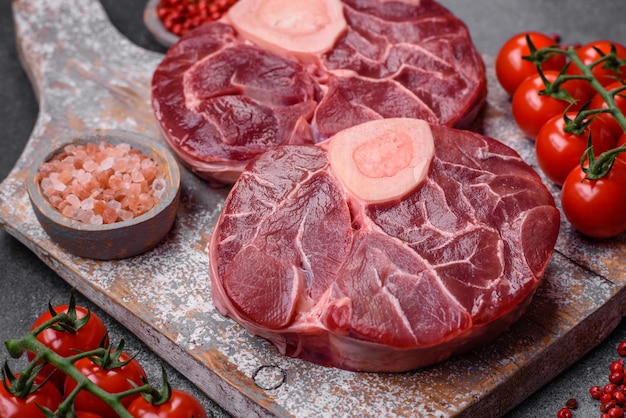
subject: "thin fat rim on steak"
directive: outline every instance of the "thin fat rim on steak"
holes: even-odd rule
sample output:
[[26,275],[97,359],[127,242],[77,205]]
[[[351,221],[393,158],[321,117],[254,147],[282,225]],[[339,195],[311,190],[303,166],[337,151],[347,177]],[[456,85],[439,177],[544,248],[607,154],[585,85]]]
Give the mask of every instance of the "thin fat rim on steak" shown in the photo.
[[[532,299],[554,249],[559,229],[559,213],[552,197],[534,170],[512,149],[493,139],[476,133],[410,120],[431,138],[411,145],[403,134],[393,136],[394,144],[380,155],[379,164],[392,157],[395,148],[401,169],[382,167],[369,155],[359,156],[361,143],[356,140],[365,130],[355,130],[333,145],[334,137],[321,144],[306,146],[280,146],[262,154],[245,169],[229,194],[208,246],[213,300],[219,311],[242,325],[249,333],[268,339],[283,354],[327,366],[357,371],[398,372],[428,366],[493,340],[519,318]],[[389,201],[360,189],[333,161],[345,161],[346,154],[371,177],[381,177],[384,190],[386,174],[408,184],[405,195],[388,192]],[[427,146],[432,140],[432,158],[411,158],[414,152]],[[334,148],[345,141],[353,141],[352,152]],[[398,120],[382,120],[364,124],[394,124]],[[413,178],[404,174],[412,166],[418,167]],[[370,150],[382,145],[366,138]]]
[[[152,104],[154,113],[168,143],[191,170],[214,186],[233,183],[248,162],[258,154],[279,145],[318,143],[346,128],[371,120],[386,118],[408,117],[460,128],[468,127],[477,115],[486,97],[486,80],[484,64],[464,23],[435,1],[325,0],[314,2],[302,0],[241,0],[218,22],[209,23],[184,36],[170,48],[154,73],[152,81]],[[327,16],[310,24],[302,21],[311,7],[324,4]],[[279,10],[289,9],[294,16],[273,19],[274,3]],[[300,36],[289,36],[293,27],[301,29]],[[298,39],[306,46],[312,43],[312,48],[298,48]],[[267,21],[270,30],[255,27]],[[303,7],[307,12],[297,16],[298,7]]]

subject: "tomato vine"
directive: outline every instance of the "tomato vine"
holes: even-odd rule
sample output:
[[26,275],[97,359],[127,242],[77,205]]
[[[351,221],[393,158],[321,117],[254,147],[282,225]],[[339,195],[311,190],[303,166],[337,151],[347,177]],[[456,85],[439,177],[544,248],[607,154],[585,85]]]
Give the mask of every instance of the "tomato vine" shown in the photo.
[[[605,53],[599,49],[596,50],[600,58],[588,64],[581,59],[573,46],[565,48],[550,46],[537,49],[534,45],[530,36],[525,36],[529,46],[530,54],[522,58],[534,63],[538,73],[543,79],[545,87],[539,94],[553,97],[557,99],[566,101],[572,106],[574,102],[571,96],[565,89],[561,88],[563,84],[570,80],[583,80],[606,102],[606,107],[591,109],[587,104],[580,109],[576,117],[567,121],[564,131],[570,133],[580,134],[595,116],[602,114],[608,114],[617,122],[624,132],[626,132],[626,117],[615,103],[615,96],[626,91],[626,83],[620,87],[607,90],[594,74],[594,69],[600,67],[615,74],[615,80],[619,79],[620,68],[626,65],[626,59],[620,59],[617,55],[617,47],[611,43],[609,53]],[[581,166],[586,174],[588,179],[593,180],[606,176],[611,169],[618,154],[626,150],[625,146],[617,147],[603,153],[596,159],[594,153],[591,138],[589,138],[589,146],[581,158]],[[561,70],[558,77],[553,81],[546,79],[541,64],[554,55],[565,55],[569,61]],[[577,68],[576,74],[567,73],[571,64]],[[584,167],[586,160],[589,166]]]
[[[39,340],[38,335],[50,330],[75,336],[80,329],[88,326],[95,317],[90,311],[80,317],[76,313],[77,308],[72,292],[69,304],[55,308],[49,307],[49,311],[41,316],[28,333],[20,338],[5,341],[5,346],[10,357],[17,359],[28,353],[29,362],[15,375],[6,359],[2,371],[3,384],[0,391],[0,410],[4,404],[16,416],[38,416],[57,418],[94,414],[101,417],[114,416],[125,418],[140,416],[130,412],[130,405],[136,400],[145,396],[149,405],[151,400],[167,407],[171,413],[159,416],[175,416],[175,409],[182,396],[188,398],[187,405],[193,404],[195,418],[206,418],[206,413],[199,402],[191,395],[181,391],[172,392],[164,369],[162,369],[163,389],[159,392],[150,384],[141,366],[135,358],[124,351],[124,340],[120,341],[115,349],[108,348],[108,337],[102,338],[100,346],[86,351],[74,348],[72,355],[63,355]],[[51,380],[58,373],[62,373],[65,381],[64,390],[58,390]],[[99,379],[94,376],[94,370],[102,370],[102,375]],[[54,372],[41,373],[45,367],[51,366]]]
[[[515,55],[511,52],[509,42],[505,43],[496,60],[501,66],[500,73],[509,66],[513,71],[518,65],[518,55],[527,50],[528,54],[520,58],[534,65],[534,71],[525,78],[511,95],[512,115],[521,132],[535,143],[537,162],[546,177],[561,188],[561,202],[562,210],[570,225],[587,237],[599,239],[611,238],[626,232],[626,146],[623,138],[626,132],[626,46],[611,41],[594,41],[584,45],[565,46],[556,44],[556,40],[550,45],[544,45],[546,37],[538,37],[535,32],[525,33],[525,43],[515,43]],[[553,62],[558,56],[566,63],[558,70],[546,69],[546,62]],[[504,77],[498,77],[501,86],[508,92]],[[543,39],[537,48],[534,43],[535,39]],[[523,34],[518,34],[513,39],[519,40]]]

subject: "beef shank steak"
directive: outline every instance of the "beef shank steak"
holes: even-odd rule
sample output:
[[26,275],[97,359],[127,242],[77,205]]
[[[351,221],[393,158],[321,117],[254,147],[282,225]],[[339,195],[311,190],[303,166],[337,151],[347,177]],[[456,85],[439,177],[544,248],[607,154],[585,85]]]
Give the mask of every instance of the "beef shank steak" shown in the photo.
[[413,119],[382,119],[345,129],[319,145],[277,146],[252,161],[232,187],[212,236],[209,249],[213,302],[220,312],[238,322],[251,333],[269,340],[283,354],[347,370],[387,372],[405,371],[430,365],[492,340],[520,317],[535,292],[554,249],[559,227],[559,213],[552,197],[534,170],[513,150],[493,138]]
[[213,185],[232,184],[248,161],[262,152],[282,144],[312,144],[320,142],[346,128],[370,120],[385,118],[410,117],[448,126],[467,127],[475,118],[486,97],[486,80],[484,64],[464,23],[435,1],[429,0],[315,0],[239,0],[220,21],[207,24],[184,36],[170,48],[154,73],[152,81],[152,102],[154,113],[168,143],[188,167]]

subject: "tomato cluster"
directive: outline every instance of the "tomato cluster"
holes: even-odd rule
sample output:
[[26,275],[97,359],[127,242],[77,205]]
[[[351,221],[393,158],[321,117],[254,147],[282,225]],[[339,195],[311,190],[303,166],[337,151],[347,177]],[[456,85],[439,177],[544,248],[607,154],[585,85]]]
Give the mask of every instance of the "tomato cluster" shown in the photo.
[[[66,398],[71,399],[73,415],[79,418],[117,418],[117,414],[107,401],[82,387],[77,389],[77,382],[69,375],[78,372],[105,393],[115,396],[130,391],[134,393],[120,395],[119,402],[132,417],[158,417],[162,418],[185,417],[207,418],[206,412],[198,400],[189,393],[170,388],[164,372],[163,377],[164,391],[160,394],[152,386],[147,385],[148,379],[143,368],[137,359],[123,350],[123,342],[115,349],[110,349],[108,331],[99,317],[84,307],[75,305],[73,295],[69,304],[51,307],[32,324],[31,333],[47,349],[66,359],[76,357],[71,363],[73,372],[64,373],[31,352],[27,353],[31,363],[38,366],[30,379],[33,381],[20,392],[14,388],[22,386],[16,384],[19,376],[11,373],[7,366],[4,371],[5,384],[0,386],[0,418],[46,417],[40,406],[56,412]],[[66,323],[54,322],[57,314],[67,313],[74,321],[72,327]],[[102,356],[84,356],[77,358],[78,353],[104,352]],[[146,387],[141,393],[132,389]]]
[[[518,127],[534,143],[538,166],[549,180],[562,187],[562,200],[563,212],[572,226],[587,236],[595,238],[608,238],[626,232],[626,154],[615,152],[626,140],[624,129],[612,114],[597,111],[609,107],[605,99],[607,95],[613,98],[613,107],[626,115],[626,47],[620,43],[604,40],[594,41],[581,46],[561,46],[557,37],[535,32],[526,32],[514,36],[503,45],[496,58],[495,68],[498,81],[511,97],[512,115]],[[589,176],[589,159],[598,157],[613,152],[608,174],[597,177]],[[614,57],[612,69],[607,64],[607,56]],[[599,92],[597,86],[604,91],[604,95]],[[532,56],[535,61],[527,59]]]

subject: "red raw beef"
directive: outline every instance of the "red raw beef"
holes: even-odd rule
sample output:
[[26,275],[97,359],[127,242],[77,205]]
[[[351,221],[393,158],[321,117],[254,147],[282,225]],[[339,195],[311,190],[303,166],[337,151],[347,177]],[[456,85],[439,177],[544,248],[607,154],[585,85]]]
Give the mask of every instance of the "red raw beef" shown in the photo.
[[550,194],[534,170],[524,162],[516,152],[496,140],[478,134],[433,124],[434,156],[424,182],[400,200],[370,205],[349,193],[330,168],[326,142],[315,145],[281,146],[265,152],[249,165],[232,188],[216,226],[209,247],[213,302],[221,313],[234,319],[251,333],[271,341],[281,353],[320,364],[350,370],[381,372],[405,371],[430,365],[494,339],[520,317],[534,295],[554,248],[559,228],[559,213]]
[[283,56],[268,51],[243,38],[227,20],[208,24],[189,33],[170,49],[154,73],[152,84],[152,102],[155,115],[169,144],[179,156],[194,172],[214,185],[233,184],[248,161],[260,153],[281,144],[312,144],[322,141],[340,130],[372,119],[410,117],[448,126],[466,127],[473,121],[486,97],[486,81],[484,65],[464,23],[436,2],[429,0],[409,3],[375,0],[343,0],[347,28],[330,51],[306,59]]

